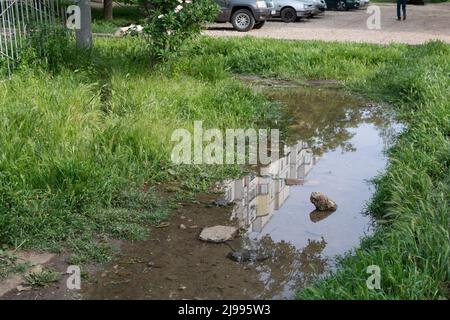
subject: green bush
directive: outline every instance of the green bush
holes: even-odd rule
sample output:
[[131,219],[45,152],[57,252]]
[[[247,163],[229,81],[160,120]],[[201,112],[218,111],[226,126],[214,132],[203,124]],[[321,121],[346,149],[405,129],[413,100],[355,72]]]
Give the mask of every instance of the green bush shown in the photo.
[[218,11],[218,7],[213,0],[152,0],[152,9],[144,24],[144,32],[148,35],[152,57],[160,59],[166,58],[169,54],[177,51],[185,40],[195,35],[200,33],[205,23],[214,20]]

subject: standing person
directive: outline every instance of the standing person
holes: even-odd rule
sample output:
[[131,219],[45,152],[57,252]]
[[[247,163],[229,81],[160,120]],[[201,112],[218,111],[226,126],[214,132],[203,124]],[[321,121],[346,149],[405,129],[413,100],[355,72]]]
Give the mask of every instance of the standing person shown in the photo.
[[397,17],[400,22],[401,18],[401,14],[400,7],[402,7],[403,19],[404,21],[406,18],[406,6],[407,0],[397,0]]

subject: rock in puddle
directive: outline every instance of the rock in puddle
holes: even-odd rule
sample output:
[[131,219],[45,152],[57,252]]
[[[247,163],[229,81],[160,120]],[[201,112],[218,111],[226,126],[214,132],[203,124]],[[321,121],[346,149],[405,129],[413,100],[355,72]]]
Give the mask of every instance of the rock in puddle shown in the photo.
[[229,201],[223,198],[221,199],[217,199],[211,202],[211,205],[220,207],[224,207],[229,205]]
[[199,239],[203,241],[217,243],[222,243],[230,240],[234,238],[237,232],[237,228],[229,226],[222,226],[218,225],[220,226],[208,227],[203,229],[200,234]]
[[327,196],[324,194],[320,192],[314,192],[311,194],[310,201],[313,203],[317,210],[322,211],[336,211],[337,209],[337,204]]
[[237,251],[232,251],[227,254],[227,258],[231,260],[239,263],[252,262],[261,262],[266,260],[270,258],[271,257],[267,254],[263,254],[259,252],[257,251],[259,250],[251,250],[243,249],[245,250]]

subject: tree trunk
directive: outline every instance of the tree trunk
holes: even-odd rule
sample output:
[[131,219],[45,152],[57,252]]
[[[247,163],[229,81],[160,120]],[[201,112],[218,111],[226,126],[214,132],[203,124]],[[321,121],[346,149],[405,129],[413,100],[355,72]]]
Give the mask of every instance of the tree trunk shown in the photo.
[[81,0],[78,4],[80,11],[80,29],[76,29],[76,44],[78,48],[88,49],[92,47],[92,42],[91,19],[91,7],[90,0]]
[[103,15],[105,20],[112,20],[113,18],[113,0],[103,0]]

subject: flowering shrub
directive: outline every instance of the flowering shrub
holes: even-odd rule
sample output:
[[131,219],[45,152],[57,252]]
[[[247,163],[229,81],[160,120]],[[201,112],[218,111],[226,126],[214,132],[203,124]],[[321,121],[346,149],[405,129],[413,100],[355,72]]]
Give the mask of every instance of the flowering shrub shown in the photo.
[[218,7],[214,0],[150,0],[150,10],[144,26],[143,32],[148,35],[151,52],[154,58],[163,59],[167,57],[170,53],[176,52],[184,41],[192,36],[200,33],[205,23],[214,20],[218,12]]

